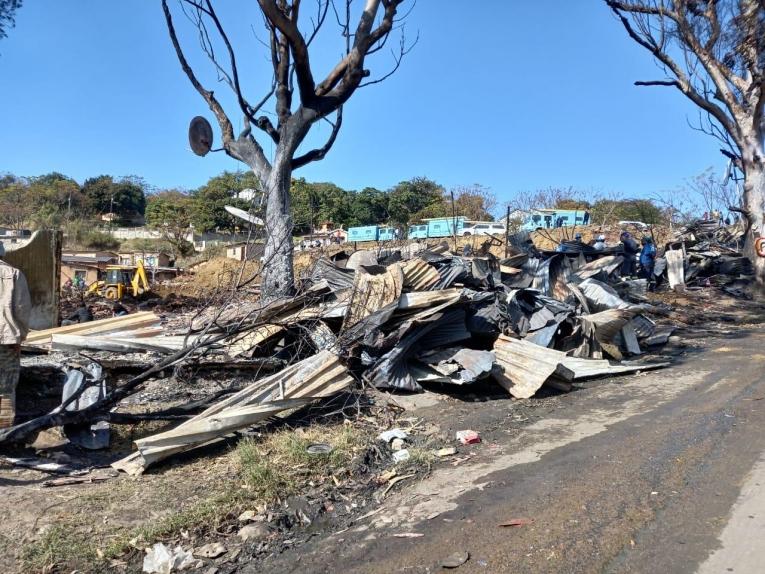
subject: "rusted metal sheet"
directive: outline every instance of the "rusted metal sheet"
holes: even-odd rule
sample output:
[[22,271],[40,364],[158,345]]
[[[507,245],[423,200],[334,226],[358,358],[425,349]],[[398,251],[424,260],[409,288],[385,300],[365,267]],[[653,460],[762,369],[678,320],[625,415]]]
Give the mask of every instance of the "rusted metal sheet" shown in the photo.
[[345,319],[344,327],[348,328],[368,316],[398,300],[401,296],[404,280],[400,265],[396,264],[384,268],[378,267],[374,268],[364,267],[357,269],[350,303]]
[[283,410],[301,407],[316,399],[330,396],[350,387],[354,380],[335,355],[328,351],[322,351],[317,354],[256,382],[169,431],[137,440],[138,451],[112,465],[116,469],[135,475],[141,474],[148,466],[174,454],[192,449],[236,430],[256,424]]
[[30,320],[30,328],[35,330],[48,329],[58,325],[59,313],[61,251],[62,243],[62,232],[51,230],[39,230],[32,235],[31,239],[17,247],[12,243],[4,241],[6,252],[5,260],[11,265],[21,270],[26,277],[30,292],[32,304]]
[[513,396],[517,398],[530,398],[540,389],[547,379],[559,370],[565,372],[565,367],[561,367],[561,359],[566,355],[562,352],[547,348],[519,339],[515,339],[502,335],[495,343],[494,350],[499,368],[494,371],[494,376],[498,383],[502,386]]
[[436,269],[420,258],[414,258],[403,264],[402,269],[404,280],[404,287],[417,291],[425,291],[431,289],[440,279],[440,275]]
[[417,309],[429,307],[433,305],[459,301],[462,290],[456,288],[433,291],[405,293],[401,296],[398,308],[402,310],[407,309]]
[[529,398],[553,375],[569,383],[578,380],[598,376],[622,374],[665,367],[669,363],[623,364],[612,365],[608,360],[597,360],[567,356],[564,352],[538,346],[525,340],[515,339],[502,335],[495,344],[494,350],[499,368],[493,374],[498,383],[504,387],[516,398]]

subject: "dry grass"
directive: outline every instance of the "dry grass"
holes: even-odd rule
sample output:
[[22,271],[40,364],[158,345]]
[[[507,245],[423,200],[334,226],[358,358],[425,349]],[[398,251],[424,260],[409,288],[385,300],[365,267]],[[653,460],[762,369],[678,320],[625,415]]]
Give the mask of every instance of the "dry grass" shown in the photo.
[[[44,531],[21,550],[21,567],[28,572],[51,572],[79,570],[85,572],[111,571],[110,562],[135,549],[143,549],[158,541],[174,540],[183,531],[200,534],[215,529],[244,509],[262,505],[298,492],[308,484],[334,483],[345,476],[356,458],[363,455],[371,439],[369,432],[354,425],[337,423],[329,425],[317,425],[304,429],[287,429],[265,434],[259,439],[244,439],[232,450],[216,457],[197,460],[187,464],[169,467],[135,480],[122,477],[97,485],[61,506]],[[308,445],[319,442],[329,443],[333,448],[329,454],[317,455],[306,452]]]

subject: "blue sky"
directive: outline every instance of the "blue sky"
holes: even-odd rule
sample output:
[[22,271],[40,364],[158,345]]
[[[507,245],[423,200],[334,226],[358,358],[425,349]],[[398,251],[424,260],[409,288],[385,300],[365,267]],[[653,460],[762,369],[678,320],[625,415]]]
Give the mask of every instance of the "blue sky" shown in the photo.
[[[419,0],[405,25],[409,38],[419,33],[419,41],[393,78],[357,92],[346,107],[343,130],[328,158],[297,171],[293,176],[336,183],[351,190],[371,186],[383,189],[415,176],[427,176],[448,187],[476,183],[491,187],[503,202],[518,193],[548,186],[568,186],[640,197],[675,188],[710,165],[721,174],[725,166],[716,141],[687,127],[698,113],[679,93],[668,88],[637,88],[632,81],[662,77],[647,54],[631,42],[601,0]],[[195,188],[220,171],[247,168],[221,153],[198,158],[189,151],[186,136],[187,123],[194,115],[213,117],[181,71],[166,32],[159,0],[120,2],[97,0],[27,0],[17,15],[17,25],[0,44],[0,107],[1,113],[0,170],[28,176],[56,170],[80,180],[100,174],[140,175],[153,186]],[[248,25],[257,23],[255,2],[230,0],[221,6],[221,18],[238,46],[240,68],[251,100],[256,100],[270,81],[265,53]],[[176,11],[185,50],[207,84],[224,97],[232,119],[240,117],[223,84],[219,84],[180,14]],[[314,57],[317,78],[324,74],[341,50],[334,30],[328,27]],[[381,53],[368,63],[374,74],[388,70],[391,54]],[[322,125],[312,141],[327,133]]]

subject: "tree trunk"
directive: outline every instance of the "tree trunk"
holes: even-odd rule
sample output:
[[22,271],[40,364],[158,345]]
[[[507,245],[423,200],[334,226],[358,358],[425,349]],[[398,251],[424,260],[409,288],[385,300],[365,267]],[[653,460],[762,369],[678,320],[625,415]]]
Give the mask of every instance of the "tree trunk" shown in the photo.
[[745,175],[743,197],[744,208],[747,212],[748,227],[745,244],[745,253],[752,262],[755,273],[755,279],[759,285],[765,286],[765,258],[758,256],[753,245],[758,237],[765,237],[764,221],[765,199],[765,165],[760,161],[754,161],[745,165]]
[[261,296],[265,301],[291,294],[294,289],[293,248],[292,236],[293,224],[290,205],[291,167],[290,153],[282,154],[278,153],[266,183],[266,218],[265,223],[266,241],[262,275]]

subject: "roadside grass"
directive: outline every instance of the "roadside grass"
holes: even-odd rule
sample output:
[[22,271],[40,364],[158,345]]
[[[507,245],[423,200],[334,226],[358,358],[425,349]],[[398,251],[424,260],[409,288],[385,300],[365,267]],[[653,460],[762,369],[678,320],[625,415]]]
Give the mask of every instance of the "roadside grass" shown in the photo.
[[[236,450],[245,484],[255,498],[268,500],[278,497],[282,498],[292,495],[306,482],[328,480],[337,472],[343,470],[351,463],[354,457],[365,449],[371,439],[370,435],[349,423],[331,427],[323,426],[314,426],[303,429],[293,429],[282,430],[269,435],[263,440],[245,439],[239,443]],[[331,451],[325,454],[311,454],[308,450],[309,445],[323,443],[330,445]]]
[[[126,557],[129,552],[143,549],[159,541],[168,541],[180,536],[181,532],[199,534],[216,529],[224,522],[245,509],[263,505],[296,493],[306,484],[328,481],[338,482],[359,455],[363,455],[371,440],[371,431],[350,424],[335,423],[304,428],[275,430],[257,438],[243,438],[233,450],[219,457],[221,466],[234,469],[215,482],[208,495],[188,504],[185,483],[199,479],[198,472],[207,470],[208,482],[220,474],[206,469],[203,461],[198,461],[193,469],[169,469],[162,474],[137,480],[126,479],[103,483],[104,488],[77,496],[73,508],[59,514],[51,527],[21,550],[21,563],[24,570],[30,572],[72,571],[95,572],[113,571],[112,561]],[[140,524],[128,526],[117,524],[122,512],[136,512],[135,504],[142,504]],[[333,448],[328,454],[311,454],[305,449],[313,443],[327,443]],[[156,518],[156,508],[178,509]],[[146,489],[152,489],[151,500],[147,500]]]

